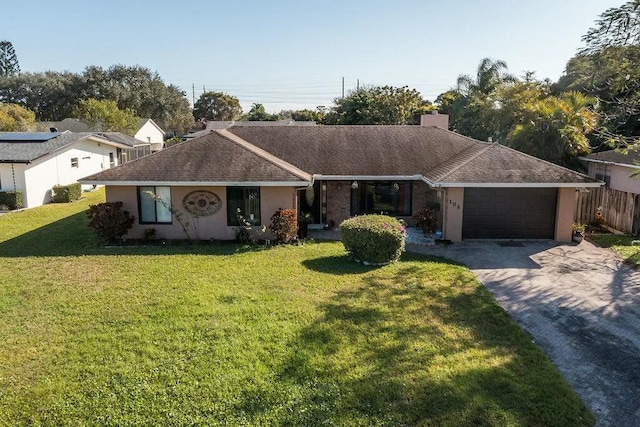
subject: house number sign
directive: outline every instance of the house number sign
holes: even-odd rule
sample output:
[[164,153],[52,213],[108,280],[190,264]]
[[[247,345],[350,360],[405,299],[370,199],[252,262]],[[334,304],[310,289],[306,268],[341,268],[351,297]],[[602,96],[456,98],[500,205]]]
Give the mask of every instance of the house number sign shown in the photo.
[[449,199],[449,205],[450,205],[454,208],[460,209],[460,204],[455,201],[454,201],[451,199]]
[[221,209],[222,203],[218,195],[212,192],[203,190],[189,192],[183,199],[183,206],[187,211],[196,216],[207,216],[215,214]]

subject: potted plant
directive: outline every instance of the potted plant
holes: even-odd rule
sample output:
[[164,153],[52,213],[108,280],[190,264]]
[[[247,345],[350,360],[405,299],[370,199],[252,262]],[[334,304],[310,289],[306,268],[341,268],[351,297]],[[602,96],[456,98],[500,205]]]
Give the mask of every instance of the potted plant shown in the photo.
[[575,222],[577,223],[573,223],[572,227],[573,235],[573,240],[578,243],[580,243],[583,239],[585,234],[585,230],[586,226],[579,222]]

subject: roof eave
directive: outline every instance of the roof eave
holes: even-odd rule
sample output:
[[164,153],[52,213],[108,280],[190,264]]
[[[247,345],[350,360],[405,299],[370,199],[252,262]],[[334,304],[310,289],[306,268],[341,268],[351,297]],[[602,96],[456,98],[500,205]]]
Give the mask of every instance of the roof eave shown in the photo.
[[317,174],[313,174],[314,180],[339,181],[351,181],[355,180],[370,181],[383,181],[396,180],[400,181],[419,180],[424,180],[423,176],[419,174],[413,175],[333,175]]
[[585,187],[596,188],[605,185],[605,182],[574,183],[561,182],[553,183],[478,183],[468,183],[446,182],[434,182],[433,187],[440,187],[444,188],[451,187],[480,188],[587,188]]
[[640,169],[640,165],[635,164],[623,163],[606,160],[595,159],[587,157],[579,157],[578,159],[589,162],[618,166],[630,168],[635,169]]
[[87,179],[80,179],[79,182],[85,185],[98,185],[121,186],[172,186],[176,187],[193,186],[201,186],[234,187],[246,186],[269,187],[308,187],[312,185],[313,181],[115,181]]

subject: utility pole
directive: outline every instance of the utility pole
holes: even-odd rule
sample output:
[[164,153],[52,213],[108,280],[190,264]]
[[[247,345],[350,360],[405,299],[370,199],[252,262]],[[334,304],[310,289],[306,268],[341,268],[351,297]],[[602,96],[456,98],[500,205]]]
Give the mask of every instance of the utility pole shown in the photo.
[[359,91],[359,79],[357,79],[357,91]]
[[206,92],[206,89],[204,84],[203,87],[203,93]]
[[344,77],[342,77],[342,98],[344,98],[344,85],[345,87]]
[[192,95],[193,105],[195,105],[195,85],[196,84],[192,83]]

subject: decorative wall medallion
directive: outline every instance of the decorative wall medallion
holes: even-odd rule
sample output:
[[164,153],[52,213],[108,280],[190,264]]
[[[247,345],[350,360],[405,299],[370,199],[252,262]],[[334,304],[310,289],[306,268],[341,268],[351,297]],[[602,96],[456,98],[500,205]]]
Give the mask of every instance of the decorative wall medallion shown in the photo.
[[220,198],[213,192],[202,190],[198,190],[188,193],[183,200],[183,206],[187,211],[196,216],[207,216],[215,214],[221,209],[222,203]]

